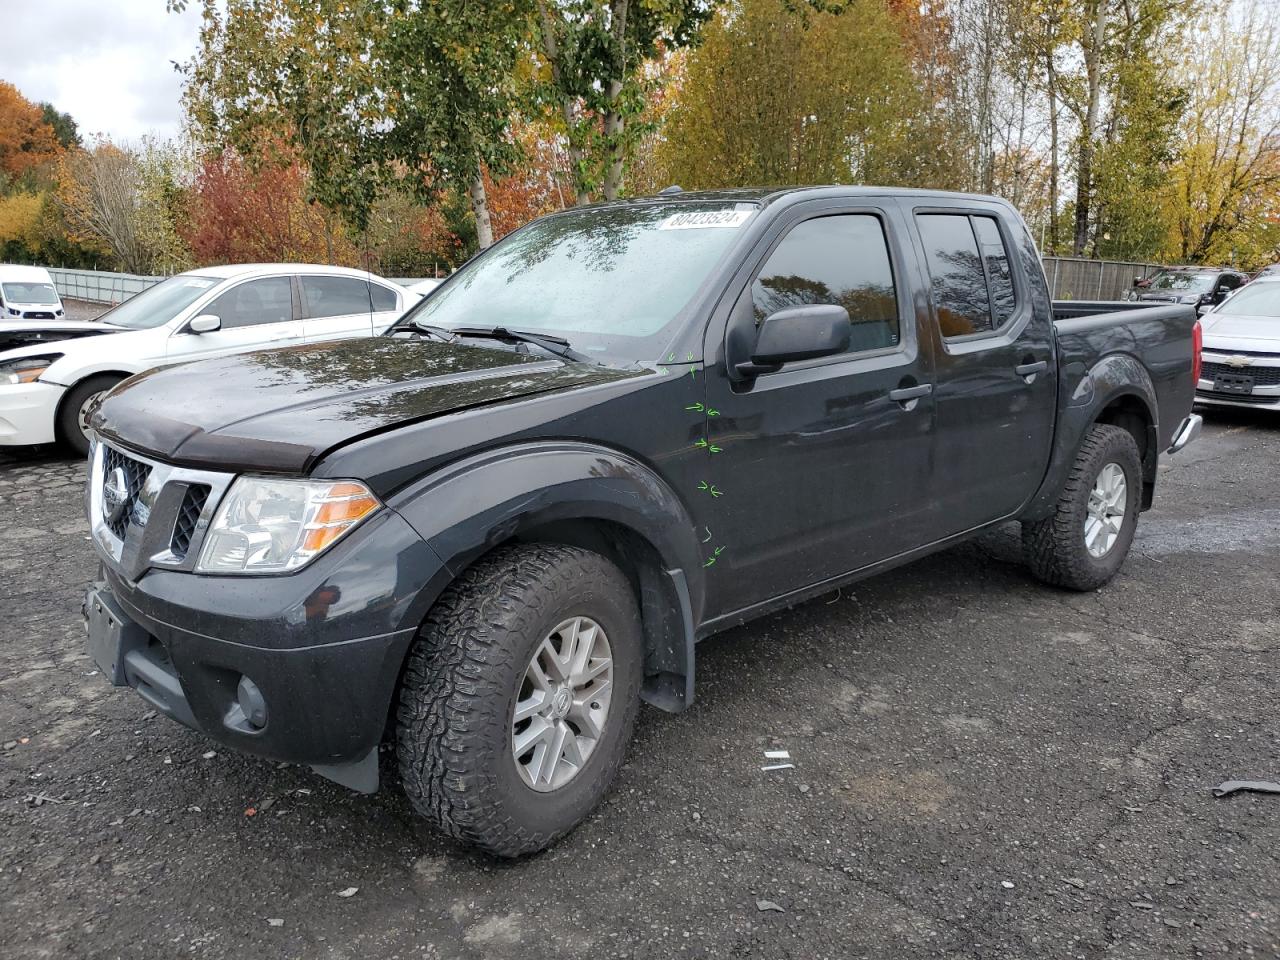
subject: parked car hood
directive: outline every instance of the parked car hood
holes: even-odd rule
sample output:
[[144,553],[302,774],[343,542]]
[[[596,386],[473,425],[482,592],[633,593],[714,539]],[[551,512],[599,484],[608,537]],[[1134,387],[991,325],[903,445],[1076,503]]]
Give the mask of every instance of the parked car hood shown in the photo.
[[[0,355],[6,355],[8,351],[21,350],[28,347],[37,347],[54,342],[122,332],[122,328],[98,321],[78,321],[58,320],[37,322],[16,320],[14,321],[0,321]],[[24,355],[16,352],[14,356]]]
[[1280,318],[1239,315],[1224,313],[1210,313],[1201,316],[1205,349],[1280,353]]
[[99,435],[159,459],[208,470],[303,473],[327,450],[372,433],[429,418],[522,397],[633,376],[634,372],[501,349],[444,343],[418,338],[381,337],[307,345],[184,364],[146,373],[125,382],[102,403],[92,421]]

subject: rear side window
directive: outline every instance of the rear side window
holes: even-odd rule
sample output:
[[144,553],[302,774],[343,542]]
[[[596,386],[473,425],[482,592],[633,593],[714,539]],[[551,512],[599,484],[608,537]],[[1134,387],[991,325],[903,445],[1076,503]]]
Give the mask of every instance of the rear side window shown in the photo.
[[957,214],[920,214],[916,218],[932,283],[933,302],[943,337],[952,338],[983,334],[998,330],[1012,318],[1016,307],[1016,297],[1007,249],[994,217]]
[[852,328],[850,353],[896,346],[899,341],[899,318],[893,273],[884,230],[878,217],[868,214],[841,214],[804,221],[791,229],[767,260],[750,289],[756,326],[773,313],[791,307],[820,304],[841,305],[849,312]]
[[224,329],[292,321],[293,317],[292,288],[288,277],[272,277],[247,281],[236,286],[220,296],[202,312],[218,316]]
[[371,293],[372,307],[375,312],[393,311],[397,309],[398,298],[394,291],[378,284],[370,284],[369,288]]
[[304,275],[300,278],[305,306],[304,318],[313,319],[372,312],[369,285],[363,280],[351,277],[319,276]]

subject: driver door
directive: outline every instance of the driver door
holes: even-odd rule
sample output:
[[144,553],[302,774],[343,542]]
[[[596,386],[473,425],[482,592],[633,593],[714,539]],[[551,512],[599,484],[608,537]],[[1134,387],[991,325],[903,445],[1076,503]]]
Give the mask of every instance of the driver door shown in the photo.
[[220,329],[206,333],[194,333],[185,327],[168,340],[167,358],[170,362],[193,360],[301,343],[303,339],[303,322],[300,318],[292,280],[290,276],[274,276],[243,281],[224,292],[200,310],[198,315],[214,315],[220,319]]
[[[844,354],[788,363],[750,379],[733,379],[727,365],[711,368],[707,384],[708,432],[704,481],[715,497],[713,522],[702,531],[715,562],[709,577],[713,615],[731,614],[765,598],[781,596],[892,557],[930,540],[933,428],[932,357],[919,341],[913,301],[906,280],[911,249],[902,245],[896,207],[828,205],[804,203],[770,240],[731,309],[726,343],[754,340],[761,321],[778,310],[808,304],[839,304],[849,311],[852,340]],[[739,348],[727,345],[725,355],[734,363]]]

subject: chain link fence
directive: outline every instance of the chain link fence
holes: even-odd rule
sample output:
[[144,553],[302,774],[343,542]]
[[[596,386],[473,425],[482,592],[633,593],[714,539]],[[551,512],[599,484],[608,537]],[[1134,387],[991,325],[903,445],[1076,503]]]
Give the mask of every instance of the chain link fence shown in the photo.
[[[166,276],[147,276],[103,271],[56,268],[48,268],[60,297],[107,305],[115,305],[166,279]],[[419,282],[421,278],[387,278],[404,287]]]

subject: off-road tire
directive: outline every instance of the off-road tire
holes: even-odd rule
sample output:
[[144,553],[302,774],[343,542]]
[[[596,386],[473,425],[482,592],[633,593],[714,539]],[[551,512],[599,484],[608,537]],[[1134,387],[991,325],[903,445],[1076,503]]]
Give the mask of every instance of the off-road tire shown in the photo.
[[[625,575],[601,555],[581,548],[555,544],[524,544],[501,548],[464,572],[444,593],[429,613],[409,654],[398,701],[396,738],[400,774],[412,807],[450,836],[501,857],[514,857],[545,849],[580,823],[600,802],[621,765],[634,726],[643,671],[642,633],[634,593]],[[572,616],[590,616],[606,631],[613,652],[613,699],[602,737],[578,774],[558,790],[537,793],[522,781],[511,751],[511,722],[522,679],[536,648],[559,623]]]
[[[1022,523],[1022,542],[1025,561],[1037,578],[1051,585],[1079,591],[1093,590],[1103,586],[1116,574],[1126,557],[1135,533],[1142,488],[1142,465],[1137,445],[1129,432],[1114,425],[1094,424],[1085,438],[1059,495],[1054,513],[1043,520]],[[1085,542],[1084,529],[1090,494],[1096,479],[1107,463],[1118,464],[1124,472],[1126,485],[1126,503],[1122,526],[1116,541],[1104,556],[1096,558],[1090,554]]]
[[56,435],[63,445],[78,456],[87,457],[89,450],[89,441],[80,428],[79,419],[79,411],[86,400],[95,394],[104,392],[121,382],[122,378],[117,375],[106,374],[88,377],[75,385],[67,391],[59,407],[56,424]]

